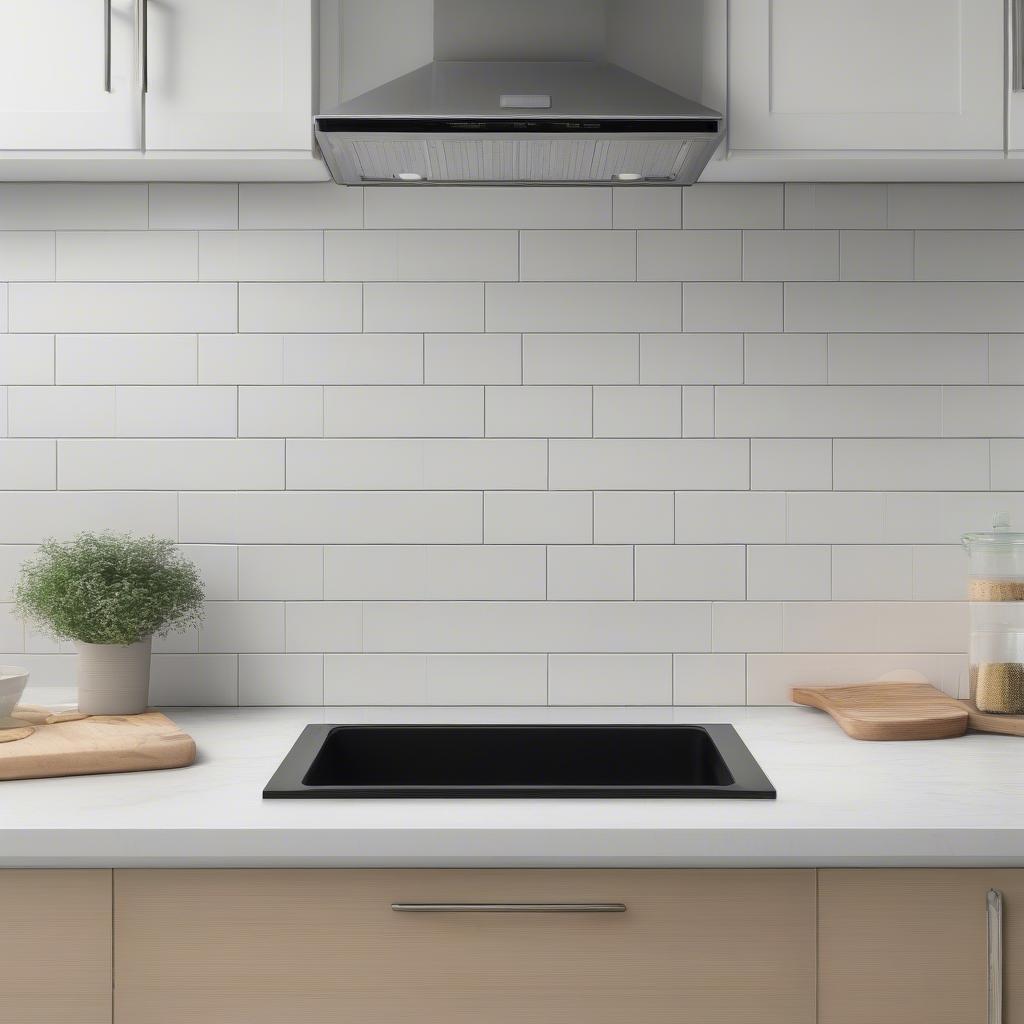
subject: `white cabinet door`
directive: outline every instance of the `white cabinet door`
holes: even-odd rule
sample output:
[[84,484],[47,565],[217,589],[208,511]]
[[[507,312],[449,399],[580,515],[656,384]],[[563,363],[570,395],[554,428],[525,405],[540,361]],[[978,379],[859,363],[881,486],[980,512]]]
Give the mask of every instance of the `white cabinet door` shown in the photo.
[[312,141],[312,0],[148,0],[148,88],[146,102],[146,150],[311,150]]
[[729,145],[733,150],[804,151],[839,150],[880,151],[1003,150],[1004,73],[1004,0],[729,0]]
[[103,0],[1,0],[0,5],[0,150],[113,150],[138,148],[140,138],[138,81],[135,72],[135,0],[112,0],[110,7],[110,90],[106,89],[106,6]]

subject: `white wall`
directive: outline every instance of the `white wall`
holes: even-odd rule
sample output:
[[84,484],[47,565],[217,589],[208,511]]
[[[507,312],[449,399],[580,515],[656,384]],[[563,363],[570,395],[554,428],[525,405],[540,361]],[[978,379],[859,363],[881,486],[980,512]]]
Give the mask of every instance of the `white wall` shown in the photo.
[[[953,690],[965,677],[966,614],[959,536],[1005,508],[1024,525],[1024,185],[715,185],[676,189],[343,189],[328,185],[124,185],[0,185],[0,414],[0,593],[8,595],[19,561],[42,539],[105,526],[177,537],[204,568],[211,600],[203,629],[160,644],[155,699],[164,703],[642,704],[780,702],[793,681],[859,679],[894,668],[918,668]],[[72,679],[73,657],[0,613],[0,662],[28,663],[38,684]]]

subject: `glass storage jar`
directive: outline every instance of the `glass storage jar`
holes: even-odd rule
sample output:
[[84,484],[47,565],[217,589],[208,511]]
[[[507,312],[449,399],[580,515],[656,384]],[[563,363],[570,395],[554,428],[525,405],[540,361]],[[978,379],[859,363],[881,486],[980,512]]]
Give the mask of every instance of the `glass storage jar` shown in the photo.
[[1024,714],[1024,534],[1011,532],[1007,516],[1002,515],[995,517],[992,533],[973,533],[964,535],[963,542],[969,556],[968,587],[971,626],[969,658],[971,699],[981,711],[1008,714]]

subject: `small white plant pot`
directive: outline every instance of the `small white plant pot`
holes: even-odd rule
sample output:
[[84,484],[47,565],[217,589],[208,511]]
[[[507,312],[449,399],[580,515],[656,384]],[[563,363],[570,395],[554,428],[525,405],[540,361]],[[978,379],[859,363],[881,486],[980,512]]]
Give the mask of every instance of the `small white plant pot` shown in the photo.
[[20,699],[28,681],[29,673],[27,669],[16,666],[0,665],[0,729],[23,727],[25,723],[11,717],[14,710]]
[[130,715],[142,713],[148,706],[152,636],[129,645],[77,643],[77,678],[79,709],[84,715]]

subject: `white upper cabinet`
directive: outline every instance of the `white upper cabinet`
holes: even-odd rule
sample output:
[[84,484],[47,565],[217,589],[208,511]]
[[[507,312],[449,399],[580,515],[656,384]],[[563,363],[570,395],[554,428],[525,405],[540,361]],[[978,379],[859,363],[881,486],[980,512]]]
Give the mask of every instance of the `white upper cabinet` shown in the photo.
[[135,0],[28,0],[0,0],[0,150],[118,150],[138,148],[140,139],[139,94],[135,70]]
[[1004,103],[1004,0],[730,0],[728,49],[729,79],[729,144],[732,151],[1002,151]]
[[185,150],[292,150],[309,152],[312,146],[313,32],[311,0],[141,0],[147,7],[147,90],[145,100],[145,146],[150,151]]

